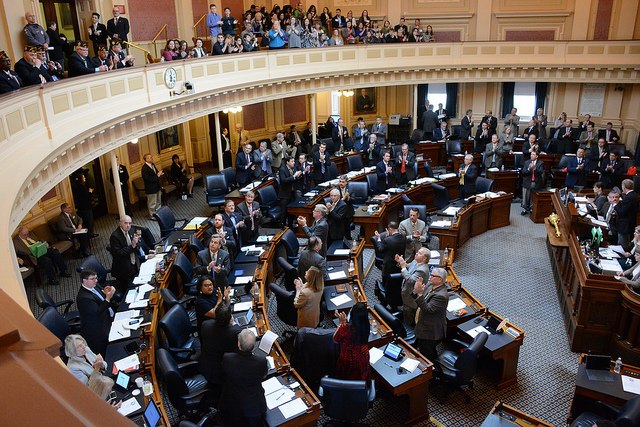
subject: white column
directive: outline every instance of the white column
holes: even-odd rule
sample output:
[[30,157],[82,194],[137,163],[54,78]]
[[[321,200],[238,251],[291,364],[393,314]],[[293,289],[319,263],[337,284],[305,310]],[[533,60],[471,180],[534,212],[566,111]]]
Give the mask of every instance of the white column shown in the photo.
[[119,170],[118,163],[116,157],[115,150],[110,151],[111,161],[111,166],[113,177],[116,196],[116,200],[118,208],[119,216],[121,217],[125,215],[125,209],[123,200],[123,196],[121,186],[121,182],[119,176]]
[[317,136],[317,129],[316,108],[316,95],[315,93],[311,95],[311,111],[312,133],[312,146],[316,144]]
[[417,128],[418,118],[417,119],[418,109],[417,103],[418,95],[418,85],[414,83],[413,87],[412,112],[412,131]]
[[218,155],[219,170],[225,169],[224,168],[222,147],[221,132],[219,116],[219,112],[215,113],[216,136],[217,153]]

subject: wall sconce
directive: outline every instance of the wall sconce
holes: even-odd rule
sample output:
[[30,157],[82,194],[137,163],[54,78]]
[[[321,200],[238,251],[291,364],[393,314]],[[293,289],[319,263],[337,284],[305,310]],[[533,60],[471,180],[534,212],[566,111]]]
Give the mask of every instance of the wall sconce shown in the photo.
[[242,111],[242,107],[240,106],[236,107],[232,107],[228,109],[224,109],[221,111],[226,114],[230,112],[231,113],[238,113]]
[[139,140],[138,138],[135,138],[130,141],[132,144],[137,144]]
[[350,90],[344,90],[346,91],[341,90],[339,91],[338,92],[338,96],[341,96],[350,97],[354,95],[354,91]]

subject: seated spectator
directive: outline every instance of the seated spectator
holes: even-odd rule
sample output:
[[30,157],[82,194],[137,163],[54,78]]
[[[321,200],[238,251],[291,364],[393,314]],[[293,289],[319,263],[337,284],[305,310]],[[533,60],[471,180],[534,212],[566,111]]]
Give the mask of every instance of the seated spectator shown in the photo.
[[357,41],[355,31],[351,20],[347,20],[346,22],[346,26],[342,29],[342,36],[345,42],[349,44],[355,44]]
[[403,17],[401,17],[398,26],[397,24],[394,28],[395,31],[403,30],[405,34],[408,32],[408,28],[405,23],[405,18]]
[[228,35],[224,37],[226,38],[225,42],[229,44],[230,48],[230,53],[242,53],[244,48],[243,49],[242,39],[238,37],[238,38],[233,37],[235,36]]
[[224,290],[214,286],[212,277],[208,275],[201,275],[199,278],[197,283],[198,295],[195,302],[195,306],[197,322],[197,330],[200,331],[202,323],[208,319],[216,319],[216,309],[222,304],[224,299],[225,304],[229,304],[229,295],[230,287],[225,287]]
[[183,187],[182,194],[184,194],[191,198],[193,196],[192,191],[194,183],[194,178],[191,176],[187,177],[188,170],[185,162],[180,162],[179,156],[175,153],[172,157],[171,176],[173,180],[180,183]]
[[334,334],[333,338],[335,342],[340,344],[340,352],[336,367],[335,377],[339,379],[348,380],[363,380],[370,384],[372,380],[369,359],[369,352],[368,343],[370,328],[367,308],[366,304],[362,302],[357,302],[350,311],[349,320],[347,318],[347,314],[343,311],[338,311],[339,326]]
[[333,32],[333,36],[330,38],[329,43],[330,46],[340,46],[344,45],[344,40],[338,29],[334,29]]
[[[23,58],[17,61],[14,67],[24,86],[37,85],[44,84],[51,80],[49,76],[42,71],[41,66],[41,62],[37,56],[37,52],[38,48],[34,46],[24,46]],[[46,80],[48,76],[50,80]]]
[[88,42],[79,41],[76,45],[75,52],[69,57],[68,66],[68,73],[69,77],[73,77],[108,71],[108,66],[102,65],[96,67],[88,52]]
[[432,27],[431,25],[427,25],[426,30],[423,35],[423,38],[425,42],[435,42],[435,38]]
[[47,81],[58,81],[64,78],[64,72],[61,64],[47,59],[47,52],[40,45],[38,48],[37,55],[40,62],[40,68]]
[[185,40],[183,40],[179,42],[179,46],[178,55],[180,59],[186,59],[191,56],[190,55],[190,51],[188,46],[188,42]]
[[386,37],[387,34],[392,30],[393,30],[393,26],[392,28],[390,22],[388,19],[384,21],[383,26],[380,31],[382,35]]
[[203,46],[203,40],[199,38],[196,41],[194,48],[192,50],[192,56],[196,58],[200,58],[203,57],[208,56],[208,54],[205,50]]
[[407,31],[402,28],[399,28],[396,32],[398,41],[403,43],[408,42],[408,36],[406,32]]
[[119,69],[127,67],[131,67],[134,65],[135,57],[132,55],[126,55],[123,51],[122,46],[120,42],[113,42],[110,50],[108,56],[113,69]]
[[217,36],[217,41],[213,44],[212,49],[212,55],[221,55],[231,53],[231,47],[225,39],[225,36],[221,33],[220,32]]
[[90,390],[95,393],[101,398],[109,403],[112,407],[116,409],[120,409],[122,402],[110,397],[114,383],[114,380],[106,376],[100,374],[92,377],[87,385]]
[[396,32],[393,28],[390,28],[385,38],[385,43],[399,43],[402,41],[398,38],[397,34],[397,30]]
[[65,339],[65,352],[68,357],[67,366],[72,375],[86,385],[89,383],[91,377],[105,371],[107,367],[107,363],[105,362],[100,354],[96,355],[88,346],[86,341],[81,335],[75,334],[70,334]]
[[241,214],[245,226],[241,234],[242,234],[241,239],[244,244],[248,244],[253,241],[259,233],[259,229],[263,221],[263,217],[260,208],[260,204],[255,201],[255,195],[252,191],[248,191],[245,195],[245,201],[241,202],[237,207],[237,211]]
[[243,45],[243,51],[248,52],[255,51],[259,49],[258,44],[255,38],[252,34],[247,32],[244,35],[242,43]]
[[640,292],[640,250],[636,250],[634,254],[635,264],[627,270],[618,272],[615,277],[623,283],[628,284],[632,287],[635,292]]
[[408,39],[409,42],[422,42],[424,41],[423,36],[420,29],[416,27],[414,28],[413,28],[412,32]]
[[433,133],[433,139],[436,141],[446,140],[450,139],[451,135],[450,131],[447,127],[447,122],[445,121],[440,122],[440,127],[435,129]]
[[602,129],[598,131],[598,138],[604,138],[605,142],[608,143],[615,143],[619,142],[619,138],[618,134],[616,130],[612,129],[613,124],[609,121],[606,125],[606,129]]
[[66,266],[59,251],[46,242],[46,252],[42,255],[37,257],[31,252],[30,247],[40,242],[37,236],[25,226],[18,227],[18,234],[13,238],[14,247],[18,255],[23,258],[28,257],[33,265],[42,269],[45,273],[48,279],[50,285],[58,286],[59,282],[56,276],[56,267],[61,277],[71,277],[67,270]]
[[74,240],[78,242],[79,246],[79,253],[80,257],[87,257],[90,255],[87,250],[89,245],[89,238],[87,229],[83,229],[82,219],[75,213],[73,213],[73,207],[68,203],[63,203],[60,208],[61,212],[57,221],[57,229],[61,236],[63,240]]
[[11,71],[11,60],[8,56],[5,51],[0,51],[0,94],[7,93],[19,89],[24,86],[22,80],[15,71]]
[[308,327],[315,328],[319,324],[320,318],[320,305],[324,288],[324,281],[322,272],[316,267],[311,266],[304,274],[306,282],[304,282],[299,278],[294,280],[296,291],[294,301],[294,305],[298,312],[297,328]]
[[178,48],[175,43],[175,42],[176,41],[171,39],[167,41],[165,48],[162,52],[162,57],[166,61],[170,61],[179,59]]
[[284,37],[284,33],[281,28],[279,21],[275,21],[271,30],[268,31],[267,35],[269,42],[269,49],[280,49],[285,46]]
[[523,131],[522,136],[523,138],[528,139],[530,134],[534,134],[537,138],[538,134],[538,130],[534,119],[531,119],[528,124],[527,128]]
[[117,65],[113,62],[113,58],[109,58],[109,52],[106,46],[99,46],[97,50],[98,50],[97,55],[94,59],[94,64],[99,67],[100,66],[107,66],[109,70],[114,69]]

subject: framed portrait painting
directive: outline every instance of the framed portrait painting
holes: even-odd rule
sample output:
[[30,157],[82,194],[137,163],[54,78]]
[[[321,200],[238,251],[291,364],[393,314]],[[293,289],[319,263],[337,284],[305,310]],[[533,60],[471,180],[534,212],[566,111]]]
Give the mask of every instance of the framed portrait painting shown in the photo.
[[370,87],[368,88],[355,89],[354,100],[354,112],[358,114],[375,114],[377,111],[375,87]]
[[172,150],[179,146],[179,125],[175,125],[160,131],[156,132],[157,139],[158,145],[158,152],[161,153]]

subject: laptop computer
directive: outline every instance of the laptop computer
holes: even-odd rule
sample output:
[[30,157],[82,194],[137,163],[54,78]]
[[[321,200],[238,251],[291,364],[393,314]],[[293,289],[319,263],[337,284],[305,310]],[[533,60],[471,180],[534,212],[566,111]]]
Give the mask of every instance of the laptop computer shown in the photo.
[[606,355],[586,355],[586,373],[589,380],[593,381],[614,382],[614,376],[610,370],[611,364],[610,356]]
[[249,309],[246,313],[235,318],[236,323],[240,326],[245,326],[249,324],[253,318],[253,313],[252,309]]
[[118,373],[113,388],[118,390],[123,393],[125,393],[129,390],[130,382],[130,376],[122,371],[118,371]]
[[133,423],[141,427],[156,427],[161,418],[161,414],[157,406],[152,398],[149,398],[149,401],[143,414],[131,419]]

